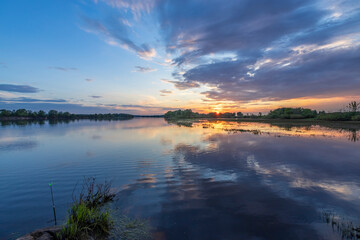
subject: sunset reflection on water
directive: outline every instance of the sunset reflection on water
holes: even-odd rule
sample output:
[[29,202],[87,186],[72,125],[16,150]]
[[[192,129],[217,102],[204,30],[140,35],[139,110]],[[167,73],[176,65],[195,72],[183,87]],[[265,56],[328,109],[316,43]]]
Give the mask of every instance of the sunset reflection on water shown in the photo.
[[319,216],[322,212],[330,211],[348,220],[358,224],[360,213],[360,152],[357,127],[352,125],[327,125],[315,123],[285,122],[276,123],[220,121],[188,121],[167,122],[163,119],[138,118],[126,121],[80,121],[52,124],[4,125],[0,132],[0,195],[9,197],[0,199],[0,212],[0,238],[11,239],[15,232],[24,232],[48,225],[51,214],[49,204],[47,183],[53,180],[58,217],[63,220],[71,200],[73,188],[84,176],[95,176],[100,180],[107,179],[111,180],[118,195],[116,205],[124,214],[149,219],[153,227],[155,239],[271,239],[294,239],[294,232],[301,239],[342,239],[339,235],[323,222]]

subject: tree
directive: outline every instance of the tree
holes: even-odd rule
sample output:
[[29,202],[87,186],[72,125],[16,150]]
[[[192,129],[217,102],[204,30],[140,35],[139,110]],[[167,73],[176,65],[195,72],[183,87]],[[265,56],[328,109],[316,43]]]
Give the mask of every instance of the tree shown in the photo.
[[25,109],[19,109],[15,111],[15,116],[20,117],[27,117],[28,115],[28,111]]
[[56,119],[58,116],[58,112],[55,110],[50,110],[48,113],[48,118],[51,119]]
[[10,117],[12,113],[11,111],[5,109],[1,109],[3,110],[0,110],[0,116],[3,117]]
[[360,109],[360,102],[352,101],[347,105],[347,109],[348,108],[350,112],[357,112],[358,109]]
[[37,117],[41,118],[45,118],[46,117],[46,113],[44,111],[40,110],[39,112],[38,110]]
[[237,117],[243,117],[244,116],[242,112],[237,112]]
[[235,113],[233,113],[225,112],[227,113],[223,113],[219,114],[219,117],[226,118],[231,118],[235,117]]

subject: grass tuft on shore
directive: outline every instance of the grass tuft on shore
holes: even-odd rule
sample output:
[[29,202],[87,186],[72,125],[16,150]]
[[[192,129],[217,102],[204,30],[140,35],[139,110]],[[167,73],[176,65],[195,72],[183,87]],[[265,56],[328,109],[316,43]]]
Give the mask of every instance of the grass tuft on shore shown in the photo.
[[116,195],[111,190],[111,182],[106,182],[102,184],[96,184],[95,178],[85,178],[78,198],[73,196],[73,203],[68,211],[68,215],[65,223],[61,230],[56,236],[57,240],[76,240],[99,239],[144,240],[151,238],[151,231],[149,222],[146,220],[129,218],[120,214],[116,214],[114,209],[110,207],[108,203],[114,201]]
[[111,192],[111,182],[106,182],[103,184],[95,184],[95,178],[86,178],[83,183],[79,198],[78,199],[73,197],[74,203],[70,208],[68,214],[65,225],[57,235],[58,240],[66,239],[73,240],[71,239],[83,240],[91,238],[98,239],[104,239],[111,234],[109,233],[114,226],[114,221],[110,210],[104,205],[107,203],[113,201],[115,194]]
[[76,239],[80,240],[84,239],[89,239],[89,235],[95,239],[104,238],[109,235],[112,228],[114,224],[110,212],[107,210],[102,210],[99,208],[90,208],[84,203],[76,203],[70,208],[68,217],[65,225],[62,229],[58,235],[58,239]]

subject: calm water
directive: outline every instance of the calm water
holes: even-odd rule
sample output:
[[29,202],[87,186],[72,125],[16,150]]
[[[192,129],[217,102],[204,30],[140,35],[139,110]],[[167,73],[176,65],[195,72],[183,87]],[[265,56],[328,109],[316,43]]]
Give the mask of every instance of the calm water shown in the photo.
[[194,239],[198,240],[247,239],[341,239],[340,235],[321,219],[322,212],[330,211],[344,219],[358,223],[360,214],[360,151],[359,132],[350,128],[331,128],[319,126],[306,126],[272,125],[264,123],[202,122],[181,125],[169,124],[162,119],[135,119],[126,121],[105,122],[83,121],[54,124],[6,125],[0,126],[0,239],[10,239],[35,229],[51,225],[52,213],[50,191],[47,183],[53,182],[55,199],[58,216],[62,221],[71,202],[74,185],[86,176],[96,176],[99,181],[106,179],[113,180],[113,185],[119,192],[119,207],[130,216],[147,218],[151,221],[156,239]]

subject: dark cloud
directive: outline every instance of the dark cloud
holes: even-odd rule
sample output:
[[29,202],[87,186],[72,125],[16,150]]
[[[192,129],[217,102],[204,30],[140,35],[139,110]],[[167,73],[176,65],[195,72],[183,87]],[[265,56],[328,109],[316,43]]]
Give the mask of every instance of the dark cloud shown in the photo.
[[217,89],[203,93],[210,99],[223,100],[248,101],[260,99],[271,100],[279,100],[296,98],[301,97],[326,96],[333,96],[357,94],[360,88],[360,48],[351,48],[346,50],[341,50],[329,52],[319,51],[297,57],[288,65],[282,67],[276,64],[269,64],[262,67],[251,76],[248,75],[248,70],[243,62],[238,61],[234,62],[224,62],[199,66],[190,70],[184,74],[185,81],[206,84],[213,84],[217,86]]
[[[278,100],[302,97],[325,96],[335,96],[358,93],[360,89],[359,69],[360,63],[360,56],[358,35],[360,31],[360,4],[356,1],[349,1],[327,2],[326,7],[322,1],[277,0],[271,1],[267,0],[253,1],[249,0],[224,2],[219,0],[201,1],[168,1],[164,0],[157,3],[157,9],[163,37],[168,51],[176,56],[172,61],[180,68],[173,73],[174,81],[166,81],[174,84],[177,89],[183,90],[204,85],[208,85],[215,88],[204,93],[209,99],[218,100],[243,101],[260,100]],[[234,57],[226,59],[222,56],[230,55]],[[180,74],[183,69],[187,69],[184,74]],[[340,46],[335,45],[341,40]]]
[[90,97],[95,99],[104,98],[102,96],[94,95],[90,96]]
[[66,100],[62,99],[39,99],[23,97],[15,98],[1,98],[0,96],[0,102],[13,102],[30,103],[42,102],[45,103],[62,103],[67,102]]
[[135,66],[135,70],[133,71],[137,72],[141,72],[143,73],[156,71],[158,70],[150,67]]
[[174,84],[175,87],[180,90],[188,90],[186,89],[197,88],[201,86],[197,83],[193,81],[174,81],[170,80],[162,79],[163,82]]
[[285,0],[277,0],[271,1],[267,0],[253,1],[249,0],[243,1],[227,1],[225,5],[223,1],[215,0],[208,1],[163,1],[158,5],[160,20],[168,51],[174,52],[174,49],[182,51],[180,57],[174,59],[175,63],[180,64],[208,54],[220,52],[233,51],[244,57],[252,57],[260,52],[260,50],[269,46],[273,41],[278,40],[282,37],[290,35],[306,29],[314,25],[324,16],[325,12],[314,5],[313,1]]
[[147,109],[159,110],[166,111],[175,110],[175,109],[177,110],[178,108],[165,107],[157,106],[142,105],[130,104],[124,104],[120,105],[112,105],[115,106],[126,108],[130,108]]
[[0,91],[12,92],[29,93],[34,93],[39,92],[39,89],[28,85],[23,85],[5,84],[0,84]]
[[159,93],[166,94],[170,94],[173,92],[170,90],[164,89],[159,91],[161,92]]
[[49,67],[49,69],[51,69],[63,71],[76,71],[79,69],[72,67],[69,68],[65,67]]

